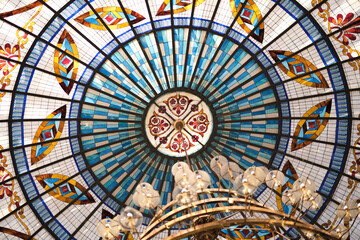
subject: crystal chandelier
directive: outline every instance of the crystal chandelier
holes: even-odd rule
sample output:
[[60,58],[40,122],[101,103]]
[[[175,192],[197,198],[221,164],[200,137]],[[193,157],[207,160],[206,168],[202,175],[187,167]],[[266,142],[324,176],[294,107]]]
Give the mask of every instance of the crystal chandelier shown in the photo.
[[[97,230],[102,239],[116,239],[120,232],[129,231],[135,234],[140,240],[161,239],[182,239],[205,240],[224,239],[226,230],[251,230],[256,233],[254,238],[261,238],[256,234],[262,231],[266,231],[275,239],[293,239],[294,237],[288,233],[290,229],[303,239],[312,240],[347,239],[351,228],[350,222],[354,223],[359,215],[360,209],[360,204],[350,200],[339,204],[336,213],[339,221],[331,227],[331,230],[324,230],[301,219],[310,211],[315,211],[319,210],[323,202],[321,195],[316,192],[316,186],[311,179],[302,177],[296,180],[291,189],[284,192],[280,198],[285,206],[292,206],[293,210],[289,215],[266,205],[273,193],[277,194],[276,189],[283,186],[285,182],[285,176],[283,172],[276,170],[270,170],[262,166],[252,166],[243,172],[235,162],[229,162],[226,157],[220,155],[213,158],[210,163],[211,170],[217,175],[217,188],[208,188],[213,184],[210,175],[205,171],[191,169],[189,157],[186,151],[186,146],[183,146],[186,156],[187,163],[179,161],[172,166],[171,172],[175,180],[175,186],[172,192],[172,201],[165,206],[160,206],[161,199],[159,192],[155,190],[151,184],[143,182],[137,186],[132,198],[134,204],[142,209],[147,209],[152,213],[153,217],[145,230],[140,233],[139,228],[142,224],[143,216],[141,212],[129,206],[123,209],[121,214],[112,219],[103,219],[98,223]],[[265,184],[271,191],[268,197],[262,204],[252,197],[261,184]],[[174,128],[181,132],[184,126],[184,122],[180,120],[174,122]],[[171,235],[167,237],[162,237],[165,231],[171,231]],[[226,188],[221,185],[223,179],[229,184]]]

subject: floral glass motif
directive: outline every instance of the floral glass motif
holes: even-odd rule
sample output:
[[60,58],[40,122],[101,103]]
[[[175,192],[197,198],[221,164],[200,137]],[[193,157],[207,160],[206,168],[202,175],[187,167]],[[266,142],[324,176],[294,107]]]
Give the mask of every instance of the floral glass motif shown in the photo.
[[[175,14],[183,12],[189,10],[193,7],[193,0],[165,0],[162,4],[158,10],[157,15],[158,16],[166,15],[170,15],[171,13],[171,8],[170,4],[172,4],[173,14]],[[195,0],[195,7],[196,7],[205,1],[206,0]]]
[[32,143],[37,145],[32,146],[31,151],[31,164],[34,164],[39,161],[45,157],[53,150],[57,143],[57,141],[47,142],[48,141],[55,140],[61,137],[65,121],[59,120],[65,118],[66,112],[66,104],[53,112],[46,118],[50,120],[43,121],[39,127],[36,132]]
[[[0,56],[15,60],[18,60],[19,54],[18,55],[19,45],[14,45],[12,48],[11,45],[8,43],[6,43],[4,47],[1,47],[0,45]],[[0,59],[0,72],[1,70],[3,71],[3,75],[8,75],[10,71],[10,69],[14,67],[15,65],[15,63],[6,60]]]
[[154,112],[154,114],[151,118],[149,122],[148,127],[150,128],[150,132],[157,140],[157,137],[162,135],[168,131],[171,125],[168,119],[159,115]]
[[190,104],[193,101],[188,98],[189,97],[178,95],[174,95],[176,96],[171,97],[166,101],[164,101],[168,108],[175,116],[179,117],[183,115],[188,108]]
[[[149,109],[155,109],[148,112],[146,120],[147,134],[150,141],[159,151],[165,151],[167,155],[179,156],[175,154],[185,154],[185,149],[189,154],[189,151],[196,151],[208,139],[211,134],[209,130],[212,122],[211,113],[206,104],[199,104],[200,99],[199,98],[188,93],[168,93],[159,99],[154,107]],[[182,119],[184,129],[180,133],[179,129],[174,130],[174,122]]]
[[349,25],[353,25],[352,26],[346,29],[341,31],[337,34],[334,36],[338,39],[343,42],[344,46],[349,44],[349,40],[354,41],[356,40],[356,35],[353,34],[360,34],[360,17],[358,17],[354,19],[354,14],[352,13],[348,13],[345,17],[341,14],[338,14],[336,18],[332,17],[329,17],[330,28],[332,31],[336,31],[340,29]]
[[[3,204],[7,202],[8,203],[7,207],[8,211],[13,213],[14,216],[23,227],[21,230],[25,229],[27,233],[25,233],[12,229],[4,227],[5,226],[0,227],[0,232],[4,233],[5,235],[9,235],[14,236],[21,239],[29,239],[31,234],[29,229],[27,225],[24,220],[25,220],[26,216],[24,213],[24,208],[19,209],[14,212],[14,208],[19,208],[21,205],[21,198],[16,190],[15,185],[15,181],[13,174],[5,168],[9,166],[7,160],[6,156],[0,152],[0,199],[8,198],[9,201],[3,201]],[[0,151],[5,150],[0,144]]]
[[[57,47],[63,50],[66,54],[56,49],[54,56],[54,67],[55,73],[64,77],[74,80],[76,80],[77,73],[79,65],[77,61],[67,55],[68,54],[72,56],[77,59],[79,58],[78,50],[74,41],[70,34],[65,30],[64,30],[58,42]],[[70,93],[74,83],[63,78],[57,76],[57,80],[64,91],[68,94]]]
[[206,114],[205,115],[202,109],[200,112],[195,114],[191,116],[187,122],[187,125],[190,129],[199,134],[202,136],[207,131],[209,122],[208,118]]
[[[262,18],[261,12],[253,0],[246,0],[246,4],[241,13],[237,19],[238,24],[249,34],[252,33],[251,36],[253,38],[261,43],[263,42],[264,34],[264,22],[263,22],[257,27],[255,31],[252,32],[252,30],[252,29],[256,27],[261,20]],[[230,0],[230,4],[233,15],[235,18],[238,14],[238,13],[242,8],[242,7],[245,2],[245,0]]]
[[167,148],[174,152],[178,152],[179,153],[187,151],[192,147],[194,146],[190,141],[187,135],[183,133],[182,135],[180,132],[176,132],[171,139],[169,143],[166,147]]
[[11,187],[12,189],[12,184],[13,183],[9,182],[4,183],[4,181],[8,180],[10,177],[8,173],[7,172],[4,167],[0,167],[0,199],[2,199],[6,196],[11,197],[13,193],[12,192]]
[[[129,24],[126,19],[121,7],[103,7],[95,9],[95,10],[99,15],[107,26],[111,29],[118,29],[129,26]],[[103,25],[102,21],[98,19],[96,14],[92,11],[90,11],[76,18],[75,20],[83,25],[94,29],[101,30],[107,30],[107,28]],[[125,8],[125,11],[132,25],[146,19],[142,15],[134,11]],[[122,23],[122,21],[126,21]]]
[[[312,143],[311,139],[316,139],[323,131],[328,123],[328,119],[323,119],[330,116],[331,106],[332,101],[333,100],[329,99],[318,104],[313,107],[304,114],[302,118],[314,118],[312,119],[304,119],[300,120],[296,128],[294,133],[294,137],[292,141],[291,150],[292,151],[300,149]],[[296,138],[300,137],[301,139]]]
[[[354,34],[360,34],[360,27],[359,19],[360,21],[360,16],[357,16],[354,20],[355,14],[351,12],[349,13],[339,13],[336,17],[332,14],[335,12],[334,9],[337,5],[334,6],[331,2],[327,2],[327,3],[319,6],[318,9],[319,10],[318,14],[323,20],[323,21],[328,23],[328,26],[327,26],[329,34],[334,40],[341,44],[338,48],[338,52],[340,49],[343,55],[353,60],[347,63],[352,67],[354,71],[360,70],[360,60],[354,58],[360,56],[360,52],[358,48],[357,50],[355,44],[349,44],[353,41],[358,37]],[[312,0],[312,6],[315,7],[321,0]],[[336,31],[338,31],[334,34],[331,34]]]
[[86,193],[76,200],[73,204],[78,205],[88,204],[96,202],[91,195],[83,186],[74,180],[66,176],[58,174],[45,174],[43,175],[37,175],[36,178],[45,190],[48,190],[53,187],[56,186],[52,191],[49,191],[49,194],[61,201],[69,203],[71,202],[85,191]]
[[[317,69],[312,63],[299,55],[295,55],[285,60],[282,60],[293,54],[292,52],[275,50],[273,51],[269,51],[270,55],[274,59],[276,63],[279,63],[278,66],[282,71],[290,77],[293,78],[299,75],[302,75],[309,72],[316,71]],[[308,75],[305,75],[294,80],[300,83],[307,86],[319,88],[329,88],[327,82],[321,73],[319,72],[312,73]]]

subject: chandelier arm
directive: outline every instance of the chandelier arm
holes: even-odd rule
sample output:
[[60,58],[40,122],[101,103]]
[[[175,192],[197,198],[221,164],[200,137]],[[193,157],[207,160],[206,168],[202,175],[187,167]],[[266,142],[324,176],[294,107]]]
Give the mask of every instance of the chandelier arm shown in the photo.
[[270,199],[274,190],[275,182],[270,190],[270,192],[269,196],[264,203],[263,206],[267,205],[266,204]]
[[[179,207],[162,216],[161,215],[163,212],[158,213],[149,224],[148,229],[151,225],[154,229],[157,225],[173,215],[180,213],[191,206],[193,207],[198,205],[215,203],[222,202],[227,202],[227,198],[222,197],[224,198],[216,198],[206,199],[194,202],[191,204]],[[175,201],[171,201],[164,209],[164,213],[168,209],[177,204],[177,202]],[[208,191],[202,193],[207,194],[213,192],[220,192],[225,190],[223,189],[207,189]],[[247,200],[241,199],[234,199],[234,202],[239,203],[244,203],[248,202]],[[249,204],[250,203],[258,207],[262,207],[262,203],[261,205],[260,203],[250,200]]]
[[182,146],[184,146],[186,157],[187,162],[191,171],[193,171],[192,167],[190,163],[189,157],[187,151],[187,149],[185,145],[185,139],[183,135],[182,129],[180,129],[180,133],[182,138]]
[[[342,239],[343,236],[348,233],[355,223],[359,215],[359,212],[355,218],[354,218],[353,222],[350,227],[348,227],[347,231],[346,231],[341,235],[340,239]],[[349,232],[349,236],[350,238],[350,234]]]
[[[288,220],[283,223],[281,220],[277,219],[236,219],[232,220],[226,220],[207,223],[200,225],[184,230],[178,232],[173,235],[166,238],[163,240],[179,240],[192,235],[195,233],[208,231],[210,230],[217,229],[220,225],[224,228],[235,225],[250,225],[262,223],[262,224],[266,224],[274,226],[280,226],[284,224],[289,227],[294,227],[294,221]],[[296,229],[302,229],[315,232],[323,236],[326,236],[328,240],[338,240],[338,238],[324,230],[316,228],[308,223],[304,222],[298,224]],[[141,238],[143,240],[150,238]]]
[[275,240],[275,235],[273,229],[271,232],[272,234],[273,240]]
[[[319,232],[323,235],[322,231],[326,232],[325,230],[315,227],[302,220],[297,219],[294,217],[287,214],[264,207],[260,203],[253,201],[249,201],[250,206],[250,210],[255,213],[262,213],[268,215],[272,215],[277,217],[277,219],[268,219],[270,222],[275,221],[278,226],[301,227],[307,224],[310,226],[304,228],[306,229],[310,228],[310,231],[314,231],[311,228],[315,229],[315,232]],[[176,215],[180,212],[191,207],[194,207],[200,204],[217,203],[222,203],[227,202],[227,198],[216,198],[214,199],[208,199],[205,201],[197,201],[190,205],[180,207],[166,214],[160,218],[146,229],[141,238],[142,240],[149,239],[154,236],[163,231],[165,227],[165,225],[159,226],[163,221]],[[217,214],[226,211],[236,211],[245,212],[249,210],[249,206],[228,206],[226,207],[218,207],[210,209],[204,210],[200,210],[171,220],[166,224],[166,228],[170,228],[175,225],[183,221],[204,215],[213,214]],[[246,199],[234,199],[236,203],[244,203]],[[245,221],[248,220],[252,222],[253,218],[244,218],[241,220]],[[262,221],[265,219],[259,219]]]
[[[281,232],[281,231],[285,234],[290,238],[292,237],[286,230],[283,226],[274,226],[274,230],[272,231],[273,233],[277,231]],[[273,216],[269,215],[270,220],[271,219],[275,219]],[[278,236],[280,237],[281,240],[282,238],[282,236]],[[283,218],[281,219],[283,219],[287,218],[285,217]],[[270,225],[269,227],[271,227]],[[275,240],[275,238],[273,239]]]
[[343,216],[339,221],[337,225],[335,226],[337,227],[331,227],[331,229],[335,229],[338,228],[338,227],[341,223],[344,218]]
[[303,204],[304,200],[304,196],[302,196],[300,201],[298,202],[300,203],[298,216],[297,217],[298,220],[302,214]]

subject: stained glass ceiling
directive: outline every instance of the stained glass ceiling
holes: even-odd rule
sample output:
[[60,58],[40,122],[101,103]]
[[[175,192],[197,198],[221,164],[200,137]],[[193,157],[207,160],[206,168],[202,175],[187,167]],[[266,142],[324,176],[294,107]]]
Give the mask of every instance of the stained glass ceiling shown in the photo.
[[[305,220],[326,229],[334,225],[337,220],[334,213],[339,203],[350,198],[360,201],[359,183],[360,179],[359,141],[360,129],[360,93],[360,2],[356,0],[225,0],[221,1],[209,0],[75,0],[0,0],[0,117],[0,239],[98,239],[95,226],[102,217],[118,215],[125,206],[135,207],[130,196],[139,182],[149,182],[159,191],[164,205],[170,201],[174,182],[170,169],[175,162],[184,160],[184,147],[189,151],[192,168],[209,171],[215,187],[217,179],[209,167],[210,158],[222,154],[245,170],[253,164],[283,171],[288,182],[278,193],[290,188],[298,176],[309,177],[314,180],[325,203],[319,211],[305,213]],[[288,212],[292,209],[282,208],[281,200],[275,193],[268,203],[272,208]],[[186,145],[181,147],[176,123],[185,126]],[[266,199],[270,191],[262,185],[254,196],[260,200]],[[357,219],[351,233],[351,239],[360,239],[360,225]],[[143,228],[149,222],[150,212],[140,209],[145,215]],[[137,238],[129,233],[123,233],[122,239]],[[296,233],[289,231],[287,237],[294,237]],[[225,188],[229,184],[225,179],[221,183]]]

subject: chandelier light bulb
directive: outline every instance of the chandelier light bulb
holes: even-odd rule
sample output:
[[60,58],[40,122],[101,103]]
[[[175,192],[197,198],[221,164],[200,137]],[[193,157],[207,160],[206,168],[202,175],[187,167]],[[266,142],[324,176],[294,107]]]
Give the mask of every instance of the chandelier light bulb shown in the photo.
[[137,206],[138,206],[145,209],[151,209],[155,208],[159,205],[161,200],[158,191],[154,190],[153,190],[145,194],[139,195],[137,200],[138,204]]
[[305,208],[310,210],[313,211],[319,210],[323,202],[323,200],[320,194],[316,193],[313,193],[309,199],[310,200],[305,200],[304,203],[303,202]]
[[294,182],[293,187],[294,190],[303,190],[304,193],[309,192],[315,192],[316,190],[316,186],[313,181],[307,178],[302,177],[300,178],[299,178]]
[[194,190],[191,188],[183,188],[185,189],[181,189],[179,194],[176,194],[176,200],[179,205],[185,205],[190,204],[198,199],[197,198],[196,194],[194,194]]
[[234,186],[234,190],[238,192],[240,195],[245,196],[253,195],[256,192],[257,186],[255,186],[251,184],[248,183],[248,179],[242,174],[241,174],[235,178]]
[[301,197],[301,193],[298,191],[291,190],[287,190],[283,193],[282,198],[282,202],[287,206],[294,205],[300,201]]
[[194,184],[194,187],[198,190],[202,190],[209,187],[211,184],[210,175],[205,171],[201,170],[198,170],[194,171],[194,173],[196,176],[196,180]]
[[305,236],[311,239],[315,237],[314,233],[310,231],[306,231],[305,234]]

